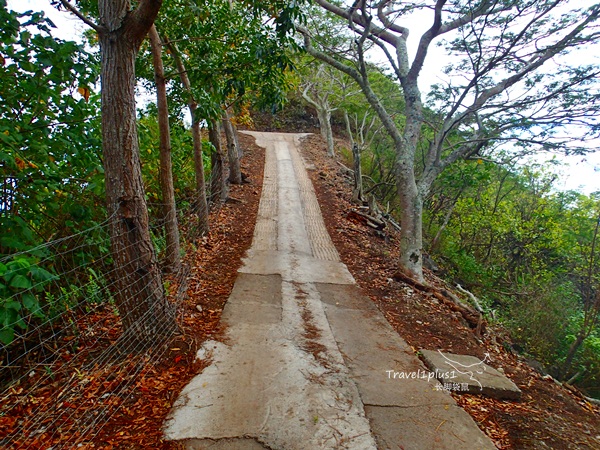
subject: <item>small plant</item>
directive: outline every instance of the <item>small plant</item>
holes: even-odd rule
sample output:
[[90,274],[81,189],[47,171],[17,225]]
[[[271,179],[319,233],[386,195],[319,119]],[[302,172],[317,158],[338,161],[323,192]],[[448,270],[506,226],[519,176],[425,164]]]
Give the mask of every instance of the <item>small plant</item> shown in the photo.
[[91,303],[98,304],[107,301],[111,302],[113,299],[109,291],[106,286],[106,282],[105,278],[97,273],[92,268],[88,268],[88,277],[89,281],[86,287],[86,302]]
[[151,233],[151,235],[153,244],[157,254],[159,255],[163,255],[165,251],[167,246],[166,242],[166,238],[164,234],[160,230],[156,230]]
[[165,280],[163,283],[164,290],[166,295],[169,296],[170,296],[171,292],[170,291],[171,287],[171,283],[169,280]]

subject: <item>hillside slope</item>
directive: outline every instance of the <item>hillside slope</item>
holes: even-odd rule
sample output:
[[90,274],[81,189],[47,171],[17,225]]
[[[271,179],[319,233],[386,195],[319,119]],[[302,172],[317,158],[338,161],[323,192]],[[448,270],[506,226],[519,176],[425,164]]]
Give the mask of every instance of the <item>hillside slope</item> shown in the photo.
[[[399,235],[393,230],[387,229],[384,236],[354,219],[348,214],[355,205],[351,204],[351,182],[338,162],[326,156],[324,143],[318,135],[305,139],[303,152],[307,162],[315,167],[311,174],[328,230],[342,258],[357,282],[377,305],[395,329],[415,350],[426,349],[473,355],[483,359],[485,353],[490,353],[492,366],[501,368],[524,392],[521,402],[499,401],[475,395],[454,395],[458,403],[472,415],[482,429],[503,449],[600,449],[600,410],[588,402],[575,390],[559,385],[549,378],[544,378],[516,355],[508,351],[511,342],[501,327],[489,325],[480,342],[459,315],[440,303],[436,298],[394,278],[399,245]],[[427,283],[440,289],[447,289],[445,283],[427,271]]]

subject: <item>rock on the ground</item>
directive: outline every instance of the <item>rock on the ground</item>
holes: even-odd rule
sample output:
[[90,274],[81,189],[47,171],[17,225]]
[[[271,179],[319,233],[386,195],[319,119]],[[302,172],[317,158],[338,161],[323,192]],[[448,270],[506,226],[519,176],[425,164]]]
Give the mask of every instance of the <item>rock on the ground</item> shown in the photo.
[[[520,389],[504,375],[475,356],[450,354],[439,351],[421,350],[422,359],[430,370],[435,373],[436,378],[443,384],[446,389],[459,393],[481,394],[498,399],[519,400],[521,395]],[[489,361],[487,356],[483,359]]]

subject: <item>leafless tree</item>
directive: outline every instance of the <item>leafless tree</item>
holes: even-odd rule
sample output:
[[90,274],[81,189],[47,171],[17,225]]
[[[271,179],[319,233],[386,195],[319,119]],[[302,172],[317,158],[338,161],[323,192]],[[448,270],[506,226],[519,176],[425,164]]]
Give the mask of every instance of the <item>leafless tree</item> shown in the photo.
[[[300,27],[308,53],[352,77],[360,86],[366,98],[393,140],[396,153],[395,175],[402,213],[401,220],[402,231],[400,270],[422,282],[422,219],[423,201],[436,177],[449,165],[458,160],[480,154],[493,144],[494,149],[502,142],[533,149],[585,151],[585,140],[594,138],[599,130],[597,116],[599,101],[597,78],[600,70],[592,64],[568,62],[567,55],[573,50],[598,43],[599,4],[586,9],[571,7],[569,0],[453,0],[419,1],[384,0],[377,1],[357,0],[343,6],[324,0],[315,0],[321,7],[347,22],[355,37],[353,43],[356,59],[344,58],[319,45],[309,29]],[[366,49],[373,45],[383,52],[402,92],[405,104],[404,120],[395,120],[375,93],[369,80]],[[432,92],[431,101],[436,110],[436,114],[427,114],[419,84],[424,75],[424,67],[435,67],[428,57],[436,40],[443,44],[454,62],[448,67],[436,66],[434,74],[446,77],[447,82]],[[409,49],[410,29],[416,22],[414,13],[419,13],[419,22],[426,13],[430,26],[418,39],[415,56],[411,59]],[[425,139],[427,148],[422,164],[416,165],[417,148]]]

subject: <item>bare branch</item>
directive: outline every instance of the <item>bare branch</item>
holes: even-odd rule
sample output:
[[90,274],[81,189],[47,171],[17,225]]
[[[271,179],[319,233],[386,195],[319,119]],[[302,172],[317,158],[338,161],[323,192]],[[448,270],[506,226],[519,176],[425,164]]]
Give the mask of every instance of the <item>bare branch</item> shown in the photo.
[[442,9],[447,0],[437,0],[434,11],[434,22],[430,29],[423,34],[420,40],[416,56],[408,74],[407,75],[410,80],[416,80],[423,66],[431,42],[438,36],[442,23]]
[[345,73],[354,79],[358,82],[361,78],[359,72],[347,65],[342,63],[329,55],[325,53],[321,52],[313,47],[312,44],[309,31],[305,28],[301,26],[297,26],[298,31],[303,34],[304,38],[304,42],[306,51],[311,55],[320,60]]
[[[598,19],[600,15],[600,8],[596,7],[590,14],[569,33],[556,43],[537,53],[532,56],[525,67],[513,75],[502,80],[491,87],[481,92],[467,109],[460,114],[453,116],[454,113],[463,102],[466,97],[470,87],[475,85],[480,75],[476,75],[471,81],[468,87],[464,89],[460,97],[457,101],[445,120],[443,133],[446,135],[459,124],[463,122],[468,116],[472,115],[484,107],[490,99],[504,92],[511,87],[539,68],[569,46],[572,41],[592,22]],[[543,97],[535,100],[533,104],[544,100]],[[512,104],[506,108],[514,108],[516,104]],[[493,67],[490,62],[488,65],[490,69]],[[497,63],[498,59],[493,62]]]
[[355,69],[316,49],[312,45],[308,30],[302,27],[296,27],[304,36],[305,48],[308,53],[326,63],[348,75],[356,81],[363,91],[368,102],[378,115],[384,126],[394,141],[396,145],[401,146],[404,142],[402,135],[394,123],[393,118],[387,112],[377,96],[373,91],[369,82],[368,77],[363,77],[361,73]]
[[[330,3],[326,0],[316,0],[317,3],[325,9],[331,12],[339,17],[344,18],[364,28],[368,24],[368,19],[360,14],[354,11],[351,13],[342,8]],[[372,27],[372,33],[395,47],[398,41],[398,37],[382,28],[376,27]]]
[[479,8],[459,18],[447,23],[445,23],[440,27],[439,34],[445,34],[473,22],[477,18],[487,15],[496,14],[501,12],[510,10],[513,6],[512,4],[503,5],[499,2],[494,0],[486,0],[479,5]]
[[106,31],[105,29],[83,15],[77,8],[72,5],[66,0],[60,0],[61,4],[68,10],[73,14],[79,18],[80,20],[100,34]]
[[370,36],[371,41],[375,43],[384,53],[396,75],[400,80],[401,74],[400,69],[396,62],[393,58],[386,45],[381,40],[374,36]]
[[395,24],[389,20],[388,15],[384,11],[385,6],[389,4],[390,0],[382,0],[377,7],[377,11],[378,17],[383,24],[388,29],[401,35],[404,39],[408,38],[409,33],[409,29]]
[[308,90],[311,88],[311,84],[307,84],[305,88],[302,92],[302,96],[304,99],[306,101],[312,106],[315,108],[318,108],[319,106],[315,100],[311,98],[308,94]]

